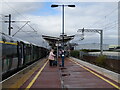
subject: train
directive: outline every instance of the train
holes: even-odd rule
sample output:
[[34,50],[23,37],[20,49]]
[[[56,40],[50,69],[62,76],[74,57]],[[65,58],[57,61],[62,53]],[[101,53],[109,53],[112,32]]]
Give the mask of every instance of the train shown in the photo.
[[22,69],[36,61],[47,56],[48,52],[48,49],[41,46],[39,46],[35,44],[29,42],[16,38],[10,36],[3,33],[0,33],[0,51],[2,55],[1,56],[2,60],[0,61],[0,65],[2,65],[2,80],[6,79],[7,78],[16,72]]

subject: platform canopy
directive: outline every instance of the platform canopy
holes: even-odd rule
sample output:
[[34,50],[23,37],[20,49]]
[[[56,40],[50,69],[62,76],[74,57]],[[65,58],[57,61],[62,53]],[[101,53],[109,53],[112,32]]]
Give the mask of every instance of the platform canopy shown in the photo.
[[[60,43],[58,44],[62,43],[62,35],[58,36],[60,37],[56,37],[50,36],[42,35],[43,39],[44,39],[48,42],[50,46],[55,46],[55,44],[57,44]],[[73,37],[76,35],[72,35],[70,36],[64,35],[64,43],[66,43],[71,40],[75,38]]]

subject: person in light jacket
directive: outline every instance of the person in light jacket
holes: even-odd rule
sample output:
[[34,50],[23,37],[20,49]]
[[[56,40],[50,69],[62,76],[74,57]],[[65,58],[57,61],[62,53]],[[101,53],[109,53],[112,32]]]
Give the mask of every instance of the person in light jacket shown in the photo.
[[55,59],[55,55],[53,54],[54,50],[52,48],[51,51],[50,51],[48,59],[49,59],[49,65],[52,66],[53,66],[53,63]]

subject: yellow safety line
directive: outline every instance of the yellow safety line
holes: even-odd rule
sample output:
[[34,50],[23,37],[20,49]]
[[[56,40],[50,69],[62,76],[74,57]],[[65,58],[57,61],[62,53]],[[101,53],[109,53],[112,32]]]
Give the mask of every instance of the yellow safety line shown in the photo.
[[81,65],[77,62],[70,59],[70,60],[83,68],[88,71],[100,78],[108,83],[118,89],[120,89],[120,87],[108,80],[94,72],[87,68]]
[[15,45],[19,45],[17,43],[13,43],[9,42],[0,41],[0,43],[10,44]]
[[8,44],[17,45],[17,43],[5,42],[5,44]]
[[2,41],[0,41],[0,43],[5,43]]
[[48,62],[50,60],[46,61],[46,62],[36,75],[26,88],[25,90],[28,90],[34,83],[38,77],[41,73],[44,68]]

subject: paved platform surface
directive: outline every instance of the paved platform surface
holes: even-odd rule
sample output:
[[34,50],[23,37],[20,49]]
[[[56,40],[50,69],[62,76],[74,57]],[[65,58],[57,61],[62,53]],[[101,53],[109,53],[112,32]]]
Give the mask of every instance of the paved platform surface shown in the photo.
[[[45,67],[44,67],[42,72],[40,74],[36,79],[30,88],[61,88],[61,83],[59,70],[59,66],[51,66],[53,67],[49,66],[49,62],[48,61]],[[29,85],[32,81],[33,79],[36,75],[41,69],[41,66],[31,77],[30,79],[23,84],[24,85],[20,87],[23,88],[25,88],[29,86]]]
[[[65,66],[66,67],[62,68],[58,66],[57,67],[55,66],[51,67],[49,66],[49,62],[45,62],[47,63],[41,67],[36,71],[35,72],[31,77],[30,79],[25,82],[21,88],[66,88],[64,89],[76,88],[80,89],[85,88],[92,88],[89,90],[96,90],[96,88],[102,88],[99,90],[103,89],[101,90],[118,90],[120,89],[120,85],[117,83],[97,73],[93,71],[86,67],[80,65],[82,64],[78,63],[77,63],[71,59],[67,58],[65,60]],[[59,63],[62,63],[60,62],[61,60],[59,59]]]

